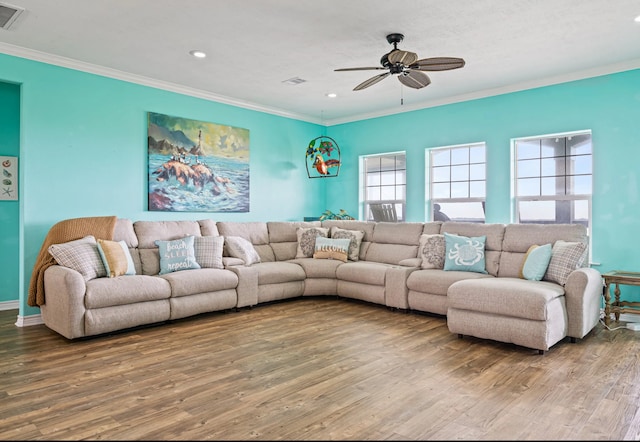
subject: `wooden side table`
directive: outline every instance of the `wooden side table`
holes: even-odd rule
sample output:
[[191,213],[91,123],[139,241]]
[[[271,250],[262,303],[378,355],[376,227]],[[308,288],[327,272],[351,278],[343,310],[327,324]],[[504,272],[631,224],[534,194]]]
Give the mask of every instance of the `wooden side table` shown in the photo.
[[[640,302],[620,301],[620,285],[640,286],[640,272],[633,272],[616,270],[602,274],[605,286],[603,294],[605,302],[605,325],[609,325],[611,312],[615,317],[615,322],[619,321],[620,315],[622,313],[640,314]],[[614,300],[612,303],[610,289],[611,284],[615,284],[614,295]]]

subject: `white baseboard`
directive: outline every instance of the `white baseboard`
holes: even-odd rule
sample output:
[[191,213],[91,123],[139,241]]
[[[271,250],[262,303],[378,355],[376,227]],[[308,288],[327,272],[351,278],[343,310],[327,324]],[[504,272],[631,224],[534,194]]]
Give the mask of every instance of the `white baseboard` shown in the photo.
[[24,316],[18,315],[15,325],[19,327],[24,327],[37,325],[44,324],[41,314],[34,315]]
[[8,301],[0,302],[0,311],[19,309],[19,302],[18,300],[14,300],[12,301]]

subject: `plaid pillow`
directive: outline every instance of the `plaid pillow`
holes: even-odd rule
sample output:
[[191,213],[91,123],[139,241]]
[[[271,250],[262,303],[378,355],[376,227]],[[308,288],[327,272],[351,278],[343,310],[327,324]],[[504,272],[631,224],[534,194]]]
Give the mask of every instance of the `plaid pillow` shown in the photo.
[[224,236],[195,236],[194,240],[195,258],[197,263],[203,268],[215,268],[220,269],[224,268],[222,259],[224,242]]
[[59,265],[71,268],[80,273],[86,281],[99,277],[104,277],[107,275],[105,267],[98,251],[96,240],[93,236],[89,235],[81,239],[59,244],[53,244],[49,246],[48,251]]
[[570,273],[576,269],[582,266],[586,258],[587,248],[587,244],[580,242],[568,242],[561,240],[557,240],[553,245],[551,257],[548,267],[543,279],[547,281],[555,282],[563,286],[565,285]]

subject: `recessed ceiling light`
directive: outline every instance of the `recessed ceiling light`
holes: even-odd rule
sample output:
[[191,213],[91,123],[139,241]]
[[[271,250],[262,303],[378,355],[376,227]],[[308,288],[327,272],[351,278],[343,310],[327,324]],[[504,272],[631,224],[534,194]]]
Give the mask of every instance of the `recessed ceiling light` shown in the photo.
[[204,58],[206,57],[206,53],[202,51],[198,50],[193,50],[188,53],[197,58]]
[[640,23],[640,15],[636,17],[635,17],[634,21],[638,23]]
[[335,93],[329,93],[325,94],[327,97],[332,98],[336,98],[337,96],[337,94]]

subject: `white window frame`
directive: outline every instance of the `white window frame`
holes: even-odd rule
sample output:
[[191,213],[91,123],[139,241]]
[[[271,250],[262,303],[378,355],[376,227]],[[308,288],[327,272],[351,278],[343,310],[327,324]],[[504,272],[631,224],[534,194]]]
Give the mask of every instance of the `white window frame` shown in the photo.
[[[373,202],[378,203],[387,203],[394,204],[399,222],[404,222],[406,219],[406,193],[407,189],[406,164],[406,151],[395,151],[393,152],[387,152],[379,154],[363,155],[359,157],[360,181],[360,214],[359,218],[368,221],[373,221],[369,204]],[[368,194],[367,189],[374,186],[370,186],[367,181],[367,159],[386,157],[395,157],[397,156],[404,156],[404,169],[394,169],[394,172],[403,171],[404,175],[404,183],[397,183],[392,185],[396,187],[400,186],[404,187],[404,198],[382,199],[367,199]],[[396,197],[399,189],[395,189]],[[382,183],[377,187],[383,187]],[[391,183],[385,186],[392,186]]]
[[[427,149],[427,155],[425,155],[426,163],[425,170],[428,200],[426,206],[426,211],[425,216],[427,220],[434,221],[434,216],[432,208],[436,203],[440,204],[453,203],[470,203],[479,202],[484,206],[486,200],[487,156],[487,147],[485,141],[454,145],[433,147]],[[459,165],[468,165],[466,166],[484,164],[484,180],[472,180],[470,176],[466,181],[469,191],[469,195],[471,195],[471,183],[483,182],[484,188],[484,196],[478,197],[458,197],[440,198],[434,196],[433,188],[434,184],[433,177],[433,170],[434,166],[433,155],[447,150],[450,152],[456,149],[478,147],[481,146],[484,148],[484,161],[472,163],[470,159],[467,163],[456,164]],[[482,222],[483,224],[486,220],[486,214]],[[455,181],[449,180],[450,184]]]
[[[586,201],[588,205],[587,222],[587,228],[591,231],[592,213],[593,175],[593,140],[591,130],[578,131],[518,138],[512,139],[511,143],[512,159],[512,198],[513,204],[512,208],[511,221],[515,223],[520,223],[520,218],[518,212],[519,202],[528,201]],[[518,168],[517,143],[524,141],[534,141],[553,138],[568,138],[581,135],[589,135],[591,138],[591,174],[591,192],[587,194],[571,194],[548,195],[520,196],[518,192]],[[565,171],[564,178],[572,175]],[[542,171],[536,178],[543,178]],[[570,218],[573,219],[573,213]],[[564,155],[565,158],[569,155]]]

